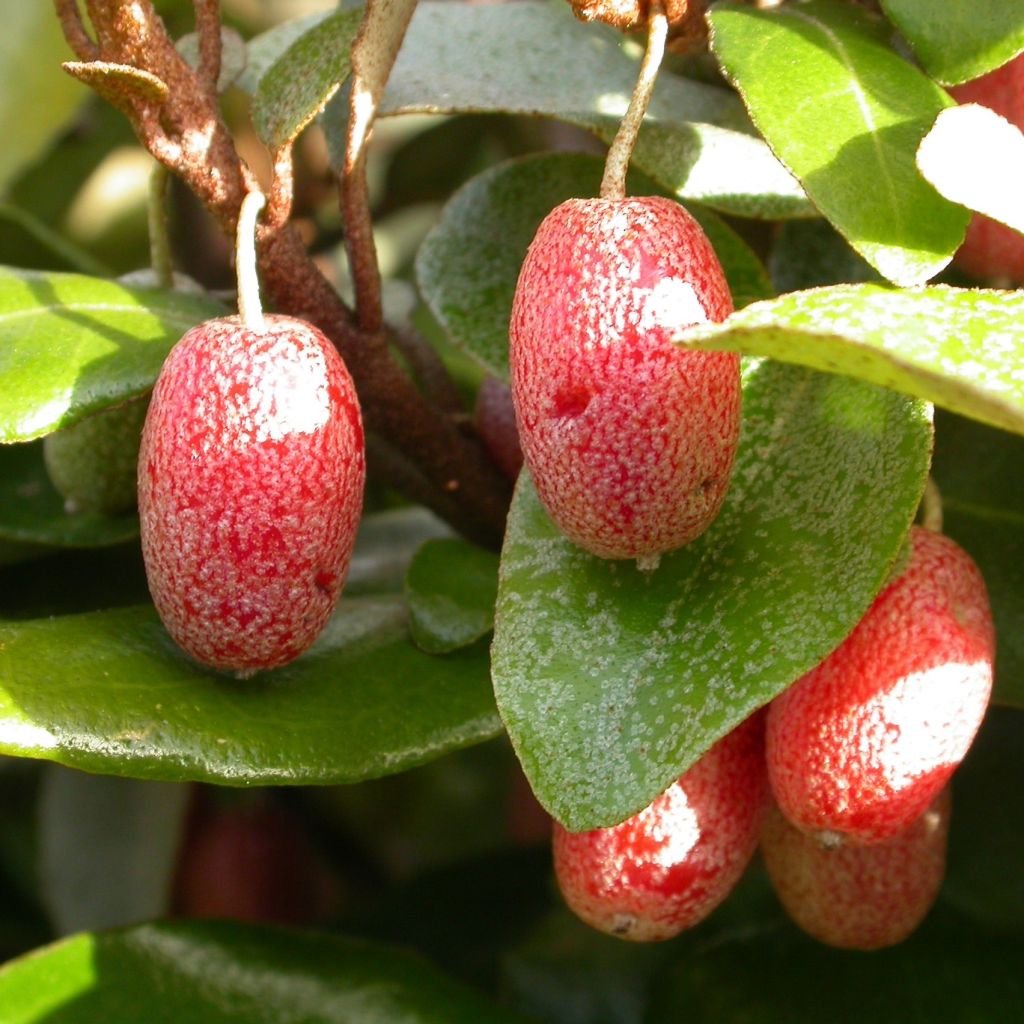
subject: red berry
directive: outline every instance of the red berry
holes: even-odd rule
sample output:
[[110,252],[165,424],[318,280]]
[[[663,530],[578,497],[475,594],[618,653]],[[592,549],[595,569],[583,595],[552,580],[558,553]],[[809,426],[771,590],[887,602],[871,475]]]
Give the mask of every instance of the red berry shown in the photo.
[[792,826],[775,807],[769,812],[762,835],[762,855],[772,883],[788,914],[802,929],[823,943],[846,949],[873,950],[897,944],[912,934],[935,902],[944,874],[951,799],[948,786],[923,815],[895,836],[875,845],[828,847]]
[[967,554],[948,538],[915,526],[910,535],[912,548],[906,570],[880,594],[853,632],[828,658],[777,698],[770,706],[767,723],[767,754],[770,782],[781,810],[792,823],[811,833],[831,833],[856,843],[875,843],[897,835],[927,809],[966,753],[981,722],[991,693],[995,637],[985,587],[979,571]]
[[181,851],[175,886],[175,907],[182,916],[198,918],[217,918],[296,925],[309,924],[325,918],[334,909],[339,895],[337,881],[321,861],[300,819],[268,800],[259,800],[248,804],[222,808],[201,808],[194,818]]
[[541,500],[560,529],[577,544],[600,557],[656,562],[657,556],[690,542],[709,526],[724,500],[738,439],[740,406],[739,359],[735,354],[687,351],[670,343],[683,327],[725,319],[733,308],[721,267],[700,226],[678,203],[659,197],[569,200],[554,209],[539,227],[520,272],[510,324],[511,381],[522,447]]
[[290,317],[270,316],[260,333],[246,328],[237,316],[209,321],[189,331],[171,351],[157,381],[143,433],[139,464],[139,501],[143,551],[150,590],[164,624],[177,643],[204,664],[245,674],[283,664],[300,655],[313,641],[330,616],[346,576],[361,508],[364,479],[364,443],[359,409],[351,378],[333,346],[315,327]]
[[[965,239],[955,257],[955,263],[966,273],[979,279],[1008,284],[1024,284],[1024,236],[1001,223],[980,215],[973,215]],[[1024,130],[1024,54],[994,71],[975,80],[950,89],[950,93],[960,104],[975,103],[993,110],[1018,128]]]
[[686,773],[642,811],[617,826],[572,834],[555,822],[553,838],[554,863],[559,886],[568,905],[583,921],[609,934],[636,941],[665,940],[700,922],[725,899],[743,872],[756,847],[768,793],[764,765],[762,716],[756,715],[719,741]]
[[484,379],[477,393],[474,415],[476,430],[484,445],[496,464],[506,476],[515,481],[522,467],[523,455],[519,440],[512,397],[509,387],[497,378],[488,376]]

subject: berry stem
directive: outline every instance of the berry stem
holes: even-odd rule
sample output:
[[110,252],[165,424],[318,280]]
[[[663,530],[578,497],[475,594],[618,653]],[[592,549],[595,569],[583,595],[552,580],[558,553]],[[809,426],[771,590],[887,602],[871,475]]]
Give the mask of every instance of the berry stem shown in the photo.
[[257,333],[264,331],[266,326],[262,311],[257,270],[255,233],[258,216],[267,201],[260,190],[253,189],[247,193],[241,205],[238,219],[235,248],[239,314],[246,328]]
[[626,174],[641,124],[645,116],[664,54],[668,28],[668,21],[661,3],[655,0],[650,9],[646,50],[629,105],[607,154],[604,172],[600,188],[600,197],[607,199],[620,199],[625,197]]
[[943,510],[941,494],[933,478],[930,474],[926,482],[921,504],[921,525],[926,529],[936,533],[942,533],[943,527]]
[[170,289],[174,287],[173,265],[171,257],[168,229],[166,203],[168,182],[168,170],[163,164],[156,163],[151,171],[149,180],[147,214],[151,265],[159,286]]

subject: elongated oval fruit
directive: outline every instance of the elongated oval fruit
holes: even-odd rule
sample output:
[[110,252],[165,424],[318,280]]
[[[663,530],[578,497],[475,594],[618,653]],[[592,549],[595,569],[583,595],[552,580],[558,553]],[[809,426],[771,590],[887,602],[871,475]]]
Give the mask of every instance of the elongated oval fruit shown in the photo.
[[[965,239],[954,258],[955,264],[972,277],[1005,285],[1018,285],[1024,282],[1024,236],[1004,224],[979,214],[973,214]],[[1024,130],[1024,54],[986,75],[950,89],[950,93],[960,104],[975,103],[993,110],[1019,129]]]
[[917,928],[936,900],[944,875],[951,801],[948,785],[924,814],[895,836],[874,845],[829,847],[791,825],[775,806],[768,813],[762,835],[761,849],[765,865],[779,899],[794,922],[819,941],[838,948],[872,950],[891,946],[903,941]]
[[680,205],[660,196],[639,198],[570,200],[556,207],[541,224],[525,258],[517,284],[510,325],[511,382],[523,452],[541,500],[558,527],[576,544],[602,557],[656,564],[658,556],[692,541],[710,525],[724,500],[738,440],[740,408],[739,360],[735,354],[686,351],[670,343],[683,327],[726,318],[733,307],[722,269],[700,226]]
[[208,321],[190,330],[170,352],[156,384],[142,437],[138,486],[143,551],[150,590],[161,618],[174,640],[199,662],[244,675],[286,663],[309,647],[330,616],[346,576],[362,503],[366,459],[360,413],[351,378],[332,344],[313,326],[290,317],[269,316],[264,331],[249,330],[237,316]]
[[698,923],[722,902],[740,878],[755,849],[768,797],[763,751],[763,717],[757,714],[715,744],[696,764],[645,809],[619,825],[581,833],[569,833],[556,821],[553,834],[554,865],[560,889],[569,907],[585,922],[606,933],[634,941],[665,940]]
[[782,813],[796,826],[834,841],[875,844],[899,833],[926,810],[965,755],[985,714],[992,687],[995,637],[983,578],[969,556],[948,537],[914,526],[908,564],[900,576],[882,591],[854,631],[827,659],[772,702],[767,717],[767,760],[772,789]]

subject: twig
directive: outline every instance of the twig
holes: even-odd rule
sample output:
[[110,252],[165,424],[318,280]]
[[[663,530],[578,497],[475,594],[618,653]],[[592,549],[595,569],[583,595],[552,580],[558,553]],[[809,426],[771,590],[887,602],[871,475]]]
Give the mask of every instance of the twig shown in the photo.
[[601,198],[618,199],[624,197],[627,171],[638,134],[647,110],[664,52],[668,29],[667,17],[659,0],[654,0],[650,8],[647,45],[635,87],[629,105],[607,154],[600,192]]
[[168,235],[166,202],[167,198],[168,174],[166,167],[158,162],[150,173],[147,211],[151,266],[159,286],[170,289],[174,287],[174,275],[170,243]]
[[[313,322],[337,345],[356,383],[366,424],[417,469],[427,485],[415,496],[471,539],[494,547],[501,540],[510,492],[507,482],[476,440],[463,436],[452,419],[425,397],[391,357],[384,329],[365,330],[358,327],[351,311],[317,269],[295,228],[278,220],[290,203],[284,157],[277,162],[277,213],[263,222],[257,234],[257,257],[264,297],[285,313]],[[103,62],[136,66],[167,85],[164,101],[133,95],[125,110],[138,136],[153,155],[178,175],[230,237],[235,236],[240,208],[246,193],[257,186],[254,175],[241,161],[214,98],[178,52],[149,0],[86,0]],[[56,0],[59,9],[67,0]]]
[[195,26],[197,35],[199,59],[198,64],[198,77],[206,88],[209,96],[216,97],[218,93],[218,83],[221,69],[222,51],[221,22],[219,8],[219,0],[194,0],[195,16]]
[[933,477],[929,475],[926,482],[921,504],[921,524],[924,528],[937,533],[941,533],[943,529],[943,505],[940,491]]
[[291,142],[287,142],[273,153],[272,178],[265,218],[268,231],[278,231],[285,226],[291,215],[294,193],[293,151]]
[[391,336],[396,346],[408,364],[424,393],[440,408],[452,415],[465,415],[465,406],[461,395],[455,383],[437,352],[410,323],[394,326]]
[[100,51],[98,46],[88,34],[83,23],[77,0],[55,0],[56,12],[61,24],[64,36],[72,50],[81,61],[93,61],[99,59]]

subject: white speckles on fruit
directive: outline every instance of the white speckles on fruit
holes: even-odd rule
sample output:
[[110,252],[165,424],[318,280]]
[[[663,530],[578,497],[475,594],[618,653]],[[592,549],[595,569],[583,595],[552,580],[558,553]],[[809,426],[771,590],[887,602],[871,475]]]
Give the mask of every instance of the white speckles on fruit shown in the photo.
[[782,812],[797,826],[814,834],[828,829],[855,843],[875,843],[901,832],[926,809],[964,757],[984,715],[991,690],[995,640],[984,582],[969,556],[947,537],[916,527],[911,532],[911,556],[904,572],[885,588],[848,638],[822,663],[773,701],[768,715],[767,754],[772,787]]
[[944,874],[951,801],[948,786],[925,813],[896,835],[874,846],[827,846],[791,825],[775,806],[766,817],[761,844],[765,865],[781,902],[795,923],[821,942],[840,948],[870,950],[891,946],[904,940],[916,929],[936,899]]
[[758,715],[742,724],[712,747],[701,760],[643,810],[618,826],[574,834],[555,824],[553,835],[555,871],[562,894],[573,911],[590,925],[610,934],[639,942],[668,939],[702,920],[726,897],[740,877],[755,848],[768,795],[763,757],[763,719]]
[[540,226],[521,269],[510,324],[510,367],[521,441],[540,499],[568,538],[592,553],[609,558],[650,558],[688,543],[710,525],[723,501],[738,440],[740,393],[738,357],[730,353],[699,353],[676,348],[669,339],[687,325],[724,319],[733,309],[721,268],[699,226],[676,202],[656,197],[614,200],[571,200],[558,206]]
[[248,331],[237,316],[207,322],[187,333],[169,355],[156,386],[144,433],[139,463],[139,500],[143,548],[151,593],[166,627],[178,644],[204,664],[245,674],[289,662],[312,643],[333,609],[346,575],[361,507],[365,468],[361,419],[351,378],[330,342],[312,326],[289,317],[268,317],[264,332]]

